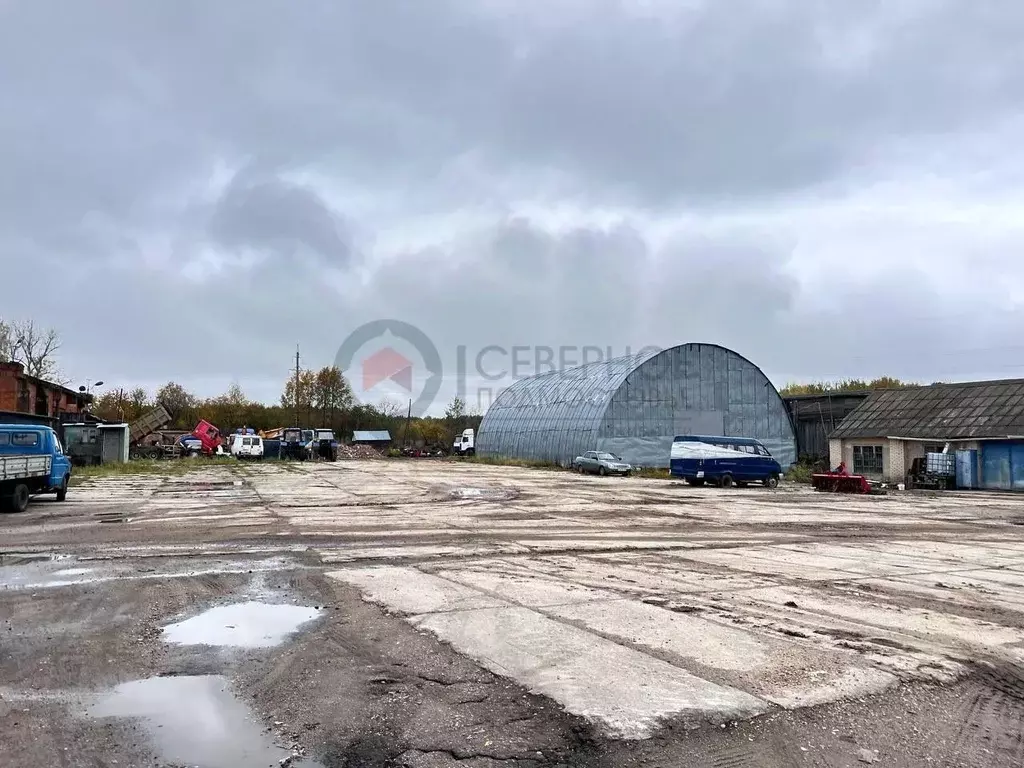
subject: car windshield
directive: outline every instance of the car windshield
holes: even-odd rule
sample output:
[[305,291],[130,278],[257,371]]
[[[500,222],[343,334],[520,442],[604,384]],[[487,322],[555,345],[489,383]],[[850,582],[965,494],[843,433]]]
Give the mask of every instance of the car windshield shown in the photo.
[[620,459],[616,455],[609,453],[599,453],[597,459],[602,460],[619,461]]

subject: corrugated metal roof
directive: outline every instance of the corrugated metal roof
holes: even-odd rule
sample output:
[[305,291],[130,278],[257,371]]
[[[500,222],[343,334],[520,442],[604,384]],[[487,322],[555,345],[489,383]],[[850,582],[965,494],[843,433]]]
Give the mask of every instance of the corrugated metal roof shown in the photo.
[[962,383],[877,391],[846,417],[831,434],[831,438],[868,438],[893,437],[930,440],[973,439],[1024,435],[1024,380],[1011,380]]
[[511,457],[567,464],[586,450],[608,450],[635,464],[646,466],[668,466],[672,438],[677,435],[713,431],[719,434],[759,438],[784,466],[796,460],[795,432],[784,402],[758,367],[738,354],[717,345],[690,343],[660,351],[654,350],[522,379],[503,390],[484,415],[475,445],[479,456]]
[[391,437],[388,430],[379,430],[375,431],[353,431],[352,442],[377,442],[390,441]]

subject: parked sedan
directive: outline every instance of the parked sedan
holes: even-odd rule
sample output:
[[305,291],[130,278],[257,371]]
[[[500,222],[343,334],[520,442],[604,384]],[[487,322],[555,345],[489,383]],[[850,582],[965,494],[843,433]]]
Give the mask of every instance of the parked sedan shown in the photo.
[[599,451],[588,451],[574,460],[573,465],[576,470],[582,473],[595,473],[601,475],[615,474],[628,475],[632,472],[632,466],[613,454]]

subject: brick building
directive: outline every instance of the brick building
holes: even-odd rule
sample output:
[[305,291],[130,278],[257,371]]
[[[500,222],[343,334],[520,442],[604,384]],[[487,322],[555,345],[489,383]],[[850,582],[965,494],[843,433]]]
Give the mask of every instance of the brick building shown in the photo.
[[0,411],[6,411],[58,418],[63,414],[80,413],[91,400],[91,396],[39,378],[27,375],[22,364],[15,362],[0,362]]
[[902,482],[911,468],[914,458],[922,458],[929,452],[968,452],[981,488],[1024,491],[1024,380],[1003,380],[931,385],[911,388],[874,391],[829,434],[830,462],[833,468],[843,460],[852,473],[890,482]]

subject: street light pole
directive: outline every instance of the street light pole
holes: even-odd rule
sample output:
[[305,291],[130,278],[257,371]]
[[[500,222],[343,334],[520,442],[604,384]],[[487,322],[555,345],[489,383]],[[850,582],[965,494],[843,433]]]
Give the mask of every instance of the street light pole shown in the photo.
[[83,408],[87,413],[89,410],[90,402],[92,395],[92,388],[102,386],[104,382],[100,380],[93,383],[88,378],[85,385],[79,385],[79,392],[85,394],[85,400],[83,404]]

